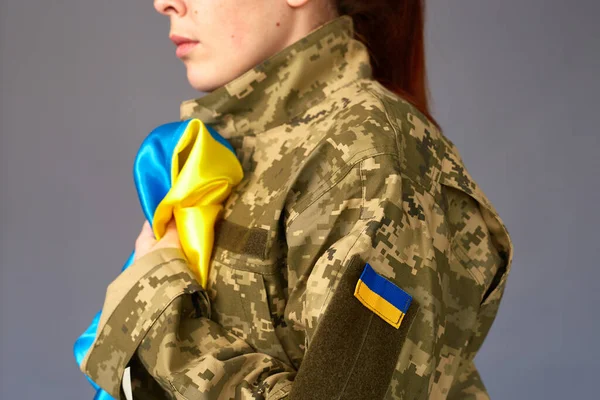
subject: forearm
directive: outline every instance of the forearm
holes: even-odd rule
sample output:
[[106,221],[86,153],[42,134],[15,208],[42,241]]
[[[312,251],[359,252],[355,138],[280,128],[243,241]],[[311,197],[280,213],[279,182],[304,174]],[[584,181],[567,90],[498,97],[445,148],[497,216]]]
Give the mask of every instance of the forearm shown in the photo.
[[151,376],[159,382],[165,390],[172,390],[178,399],[212,399],[216,398],[255,399],[261,398],[277,400],[286,397],[296,372],[293,368],[268,355],[257,352],[243,340],[237,337],[215,322],[205,317],[193,318],[194,306],[190,296],[181,296],[173,302],[157,320],[147,334],[137,351],[137,355]]
[[167,248],[147,254],[122,273],[108,286],[102,314],[98,326],[97,336],[81,364],[80,369],[95,382],[114,397],[118,398],[124,370],[148,331],[173,300],[186,293],[191,294],[199,291],[200,287],[187,269],[182,253],[179,249]]

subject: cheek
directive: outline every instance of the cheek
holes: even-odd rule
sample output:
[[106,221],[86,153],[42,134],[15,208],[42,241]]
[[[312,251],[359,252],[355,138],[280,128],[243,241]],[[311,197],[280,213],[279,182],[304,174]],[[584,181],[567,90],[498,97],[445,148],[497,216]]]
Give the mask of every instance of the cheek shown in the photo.
[[227,23],[227,31],[225,39],[228,43],[226,44],[234,50],[238,50],[244,48],[251,38],[250,39],[251,32],[249,31],[250,25],[247,20],[242,17],[231,17]]
[[274,7],[270,4],[272,0],[222,0],[215,6],[214,23],[214,28],[220,32],[218,36],[224,40],[223,45],[226,45],[233,50],[238,50],[250,47],[260,38],[259,34],[264,28],[265,14],[267,10]]
[[233,47],[238,48],[244,44],[249,24],[247,20],[248,13],[242,4],[237,4],[240,0],[221,0],[214,2],[210,1],[206,2],[193,2],[193,7],[191,11],[193,15],[193,22],[200,37],[203,37],[207,47],[213,48],[215,50],[231,49]]

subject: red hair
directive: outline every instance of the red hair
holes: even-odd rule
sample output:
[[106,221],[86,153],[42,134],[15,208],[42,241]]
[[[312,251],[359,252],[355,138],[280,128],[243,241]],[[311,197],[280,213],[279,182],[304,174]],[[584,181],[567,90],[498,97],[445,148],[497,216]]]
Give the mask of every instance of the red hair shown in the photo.
[[356,39],[361,41],[368,48],[373,69],[373,77],[391,91],[410,102],[425,115],[439,128],[437,123],[430,113],[425,60],[424,29],[424,0],[333,0],[338,13],[351,16],[354,22]]

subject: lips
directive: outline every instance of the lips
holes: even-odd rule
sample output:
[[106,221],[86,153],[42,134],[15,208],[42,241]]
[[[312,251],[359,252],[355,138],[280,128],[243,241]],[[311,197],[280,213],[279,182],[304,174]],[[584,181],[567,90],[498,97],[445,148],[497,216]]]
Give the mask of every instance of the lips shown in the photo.
[[174,35],[170,35],[170,39],[177,45],[179,45],[185,43],[190,43],[190,42],[194,43],[198,43],[198,41],[185,37],[172,34]]
[[195,40],[185,37],[177,35],[171,35],[170,38],[177,47],[176,54],[178,57],[182,57],[189,53],[200,41]]

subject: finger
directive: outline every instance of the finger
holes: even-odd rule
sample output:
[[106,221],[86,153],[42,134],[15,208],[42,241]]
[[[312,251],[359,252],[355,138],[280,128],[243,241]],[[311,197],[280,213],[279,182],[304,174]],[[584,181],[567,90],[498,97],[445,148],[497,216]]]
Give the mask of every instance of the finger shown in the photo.
[[175,219],[173,219],[167,224],[166,228],[165,233],[159,242],[159,246],[170,247],[181,247],[181,244],[178,231],[177,232],[177,227]]
[[136,248],[145,248],[151,246],[156,240],[152,229],[148,221],[145,221],[142,227],[142,229],[136,240],[135,244]]
[[153,230],[148,221],[146,220],[143,225],[140,234],[141,237],[152,238],[154,239],[155,238]]

